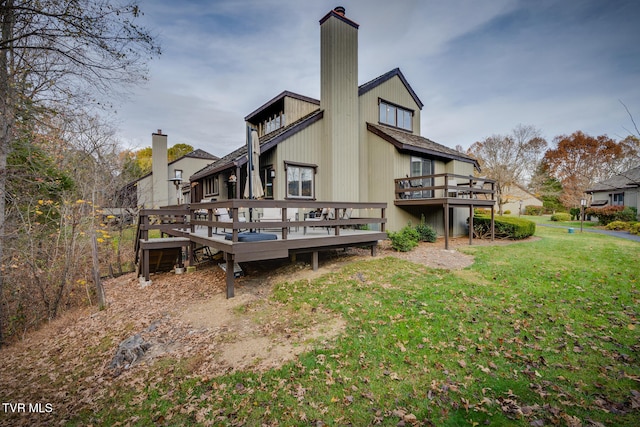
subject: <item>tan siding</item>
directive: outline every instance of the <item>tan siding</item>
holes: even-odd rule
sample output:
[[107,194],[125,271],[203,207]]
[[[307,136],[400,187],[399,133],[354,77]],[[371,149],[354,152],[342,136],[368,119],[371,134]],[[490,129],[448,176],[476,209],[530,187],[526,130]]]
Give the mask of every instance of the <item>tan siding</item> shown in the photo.
[[[360,148],[359,165],[360,163],[361,200],[374,201],[382,201],[377,198],[375,190],[372,186],[374,184],[370,178],[371,173],[376,174],[377,169],[373,165],[369,165],[372,147],[368,144],[369,136],[366,127],[367,122],[377,124],[379,121],[379,105],[378,101],[380,98],[408,109],[414,111],[413,120],[413,133],[420,134],[420,110],[418,106],[398,77],[397,76],[371,90],[359,97],[359,116]],[[394,149],[385,160],[388,164],[390,159],[399,160],[397,151]],[[409,170],[408,159],[405,167],[395,169]],[[396,178],[404,175],[394,176]]]
[[358,52],[357,29],[335,17],[331,17],[321,25],[321,108],[325,111],[324,118],[326,147],[322,152],[326,170],[332,178],[327,184],[328,193],[322,195],[337,201],[360,201],[359,186],[360,179],[359,168],[358,88],[357,84],[358,66]]
[[319,107],[317,104],[311,103],[301,100],[293,98],[286,96],[284,100],[285,125],[288,125],[318,109]]
[[322,121],[318,121],[279,144],[273,159],[272,163],[276,172],[276,177],[274,180],[274,198],[282,200],[286,198],[286,172],[283,165],[285,161],[319,165],[315,179],[315,195],[317,200],[328,200],[326,195],[328,191],[330,180],[321,178],[328,176],[327,169],[322,159]]

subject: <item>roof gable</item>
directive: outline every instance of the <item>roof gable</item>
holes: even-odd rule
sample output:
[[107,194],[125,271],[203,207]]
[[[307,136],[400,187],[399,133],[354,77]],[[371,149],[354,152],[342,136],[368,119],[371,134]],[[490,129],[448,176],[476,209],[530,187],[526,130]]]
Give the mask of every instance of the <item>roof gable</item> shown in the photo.
[[320,106],[320,101],[316,99],[299,94],[289,91],[285,90],[271,99],[261,106],[246,116],[244,120],[249,122],[256,116],[276,103],[287,97],[307,102],[316,105]]
[[399,68],[396,68],[360,86],[358,91],[358,95],[360,96],[379,86],[392,78],[397,76],[403,84],[413,99],[420,109],[422,109],[424,105],[410,85]]

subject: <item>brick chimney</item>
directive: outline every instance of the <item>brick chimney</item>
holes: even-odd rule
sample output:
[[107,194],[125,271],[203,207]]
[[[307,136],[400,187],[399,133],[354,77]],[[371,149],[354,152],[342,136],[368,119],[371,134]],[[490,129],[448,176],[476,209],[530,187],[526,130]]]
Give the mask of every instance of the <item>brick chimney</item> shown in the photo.
[[358,24],[346,17],[345,7],[338,6],[320,20],[321,36],[321,83],[320,106],[324,113],[323,163],[330,177],[330,188],[324,188],[321,197],[327,200],[344,201],[360,201],[359,188],[359,133],[358,70]]

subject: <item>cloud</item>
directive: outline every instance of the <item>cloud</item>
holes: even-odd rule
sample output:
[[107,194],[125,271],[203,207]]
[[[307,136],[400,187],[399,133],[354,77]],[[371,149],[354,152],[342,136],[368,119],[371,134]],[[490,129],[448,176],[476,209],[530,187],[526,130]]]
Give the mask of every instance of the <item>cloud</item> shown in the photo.
[[[447,2],[410,0],[395,2],[376,0],[352,0],[344,3],[348,17],[359,23],[359,80],[361,84],[399,66],[426,107],[422,113],[423,135],[452,147],[459,143],[465,146],[494,133],[506,133],[519,123],[537,125],[549,138],[580,129],[597,135],[623,133],[629,117],[617,100],[621,99],[633,110],[640,110],[640,89],[637,84],[640,64],[640,32],[635,22],[640,14],[640,3],[629,1],[590,1],[574,2],[505,0],[486,2],[456,0]],[[150,145],[150,134],[160,127],[169,134],[170,141],[187,143],[222,156],[244,143],[244,116],[285,89],[319,98],[319,19],[341,2],[323,0],[311,2],[288,0],[232,0],[205,2],[190,0],[177,3],[165,0],[142,3],[146,24],[158,30],[165,54],[152,64],[149,86],[134,93],[134,102],[121,106],[122,137],[133,144]]]

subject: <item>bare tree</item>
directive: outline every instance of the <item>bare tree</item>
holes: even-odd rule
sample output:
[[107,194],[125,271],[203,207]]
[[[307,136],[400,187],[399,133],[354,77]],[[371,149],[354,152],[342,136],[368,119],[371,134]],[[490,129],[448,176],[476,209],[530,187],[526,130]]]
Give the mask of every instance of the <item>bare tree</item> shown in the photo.
[[[136,23],[141,11],[136,3],[120,3],[110,0],[41,0],[37,2],[26,0],[0,0],[0,253],[0,262],[5,262],[4,239],[7,234],[6,221],[7,158],[17,133],[17,128],[22,122],[17,120],[24,109],[35,111],[42,107],[52,108],[53,103],[87,102],[103,94],[117,92],[123,93],[122,88],[144,81],[147,71],[145,65],[148,59],[161,53],[150,32]],[[3,342],[2,307],[4,276],[3,267],[0,271],[0,346]]]
[[518,184],[524,184],[524,181],[532,176],[547,148],[547,142],[541,135],[540,131],[531,125],[517,125],[510,135],[494,135],[473,144],[467,152],[478,160],[484,173],[490,178],[496,180],[496,188],[499,214],[502,214],[502,207],[507,201],[505,191],[508,187]]

